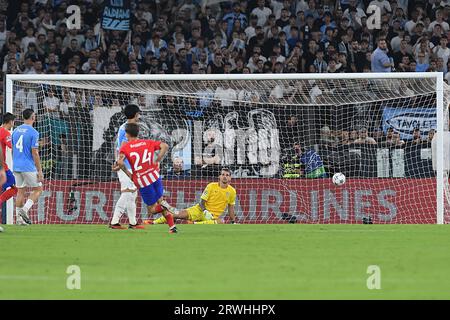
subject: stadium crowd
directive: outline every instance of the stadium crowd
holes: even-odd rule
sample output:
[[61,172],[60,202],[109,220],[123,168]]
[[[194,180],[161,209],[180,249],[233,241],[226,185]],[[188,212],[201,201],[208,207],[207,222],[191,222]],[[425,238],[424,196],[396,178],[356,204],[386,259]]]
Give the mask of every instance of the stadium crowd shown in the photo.
[[[371,55],[379,56],[377,39],[383,38],[388,50],[383,52],[393,61],[392,65],[384,64],[385,71],[440,71],[445,73],[448,81],[449,35],[449,19],[450,1],[428,0],[342,0],[338,1],[290,0],[240,0],[235,2],[210,0],[140,0],[132,1],[132,19],[130,32],[101,30],[100,25],[103,1],[96,0],[72,1],[50,0],[4,1],[0,2],[0,64],[3,73],[39,74],[44,73],[80,73],[91,74],[110,73],[143,74],[166,73],[182,74],[199,73],[276,73],[291,72],[320,73],[381,71],[371,61]],[[77,3],[81,10],[81,29],[68,29],[66,8]],[[366,11],[371,4],[380,8],[381,18],[379,29],[371,29],[371,17]]]
[[[100,27],[104,0],[82,0],[74,1],[46,0],[10,1],[0,0],[0,66],[2,74],[228,74],[265,73],[303,73],[439,71],[444,73],[446,82],[450,81],[449,62],[450,51],[449,44],[450,34],[449,25],[450,1],[428,0],[339,0],[244,0],[228,1],[206,0],[132,0],[131,31],[104,30]],[[92,123],[89,114],[97,106],[106,105],[115,106],[129,101],[92,95],[94,100],[88,105],[75,105],[81,98],[72,92],[47,90],[44,97],[37,97],[32,90],[15,95],[16,110],[26,107],[35,108],[41,98],[51,126],[60,128],[57,139],[43,138],[42,148],[56,149],[61,158],[70,151],[73,132],[92,141]],[[331,133],[325,127],[319,128],[320,139],[333,140],[339,144],[385,144],[396,146],[403,144],[396,133],[364,132],[363,127]],[[73,4],[80,6],[81,28],[69,30],[66,9]],[[368,13],[368,6],[376,6],[381,14],[379,28],[372,29],[369,22],[375,17]],[[72,115],[87,120],[73,127],[73,123],[68,126],[65,120]],[[307,99],[313,104],[318,86],[311,86]],[[286,92],[278,94],[274,88],[271,97],[288,99]],[[66,172],[67,161],[59,172]],[[89,146],[84,146],[82,152],[89,152]]]

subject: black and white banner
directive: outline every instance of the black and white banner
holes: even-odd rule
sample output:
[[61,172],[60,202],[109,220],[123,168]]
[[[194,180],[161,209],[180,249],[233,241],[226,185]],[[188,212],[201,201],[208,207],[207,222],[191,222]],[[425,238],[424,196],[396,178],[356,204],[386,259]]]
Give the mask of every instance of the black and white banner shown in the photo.
[[[216,164],[221,164],[238,168],[257,167],[259,172],[248,172],[246,176],[273,176],[279,171],[280,152],[279,131],[274,114],[269,110],[263,108],[239,113],[236,109],[225,113],[212,110],[201,117],[191,117],[183,115],[178,111],[171,113],[169,109],[162,113],[148,112],[142,112],[140,120],[142,133],[142,137],[146,137],[167,142],[171,147],[171,160],[178,158],[182,159],[184,164],[184,170],[191,170],[193,166],[204,166]],[[93,113],[94,127],[98,128],[94,132],[93,151],[99,153],[99,159],[112,159],[117,129],[126,120],[118,109],[96,108]]]

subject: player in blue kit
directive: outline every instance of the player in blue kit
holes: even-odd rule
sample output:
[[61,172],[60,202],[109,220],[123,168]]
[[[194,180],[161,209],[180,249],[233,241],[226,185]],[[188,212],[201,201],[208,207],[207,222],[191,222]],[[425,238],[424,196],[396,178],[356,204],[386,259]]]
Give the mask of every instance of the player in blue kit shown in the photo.
[[[12,134],[13,171],[16,182],[16,186],[18,190],[15,204],[16,206],[16,221],[20,224],[22,221],[28,224],[32,224],[28,213],[33,204],[37,201],[42,192],[43,174],[39,154],[39,132],[32,127],[36,120],[36,115],[32,109],[25,109],[22,114],[24,123],[15,129]],[[32,191],[27,200],[25,194],[27,187],[31,187]]]

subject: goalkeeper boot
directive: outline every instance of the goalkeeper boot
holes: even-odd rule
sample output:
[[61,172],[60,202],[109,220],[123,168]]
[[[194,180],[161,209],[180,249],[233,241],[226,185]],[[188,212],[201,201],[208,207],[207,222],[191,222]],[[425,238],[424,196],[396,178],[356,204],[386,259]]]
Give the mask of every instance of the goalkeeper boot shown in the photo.
[[129,224],[129,229],[145,229],[144,225],[140,224],[134,224],[136,225]]
[[123,230],[127,228],[123,227],[118,223],[117,224],[113,224],[109,225],[109,228],[114,229]]
[[144,220],[143,223],[145,225],[152,225],[154,220],[155,219],[146,219],[148,220]]
[[19,208],[18,211],[19,216],[22,218],[25,223],[30,225],[31,224],[32,224],[31,220],[27,213],[23,208]]

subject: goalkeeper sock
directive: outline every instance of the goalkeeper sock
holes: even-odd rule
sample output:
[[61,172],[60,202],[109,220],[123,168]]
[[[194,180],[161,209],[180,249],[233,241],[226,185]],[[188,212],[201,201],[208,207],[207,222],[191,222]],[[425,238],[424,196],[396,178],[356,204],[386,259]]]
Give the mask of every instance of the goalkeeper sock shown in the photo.
[[153,223],[154,224],[166,224],[167,222],[166,218],[162,216],[162,217],[159,218],[154,220]]
[[204,220],[206,221],[202,221],[194,222],[194,224],[217,224],[217,221],[215,220]]
[[128,216],[129,222],[131,225],[135,225],[137,224],[136,217],[136,200],[137,192],[132,192],[134,193],[128,192],[127,191],[126,200],[126,211]]
[[111,219],[111,224],[114,225],[114,224],[118,224],[123,212],[125,212],[127,208],[127,196],[125,192],[123,193],[121,193],[121,195],[118,200],[116,204],[112,220]]
[[34,201],[30,199],[28,199],[23,207],[23,209],[27,214],[28,212],[33,205],[34,203]]
[[9,189],[3,192],[0,196],[0,204],[6,201],[17,194],[17,188],[13,186]]

